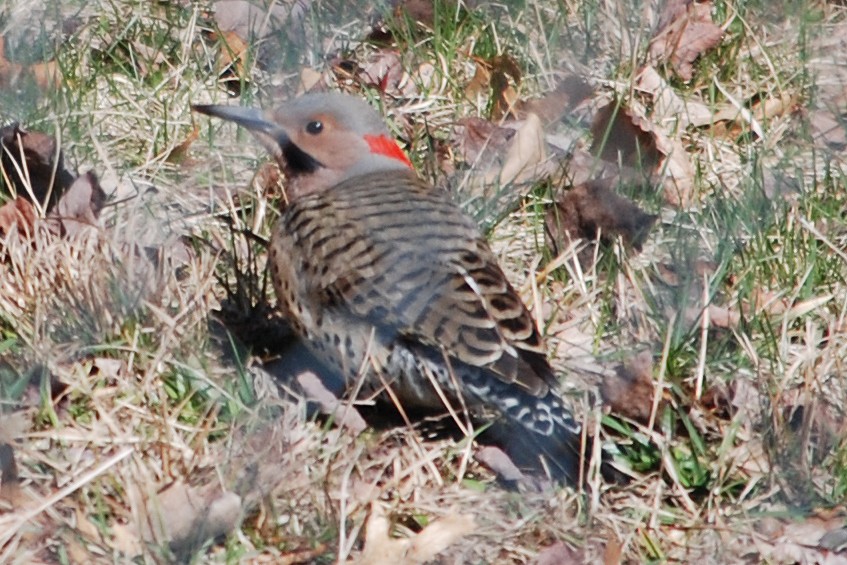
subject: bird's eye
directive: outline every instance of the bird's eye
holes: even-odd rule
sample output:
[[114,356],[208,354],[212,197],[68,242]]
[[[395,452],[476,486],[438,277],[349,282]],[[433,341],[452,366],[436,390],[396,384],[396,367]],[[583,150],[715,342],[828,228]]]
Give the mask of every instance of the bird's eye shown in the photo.
[[310,134],[316,135],[322,132],[324,126],[322,122],[315,120],[317,121],[312,121],[306,124],[305,131]]

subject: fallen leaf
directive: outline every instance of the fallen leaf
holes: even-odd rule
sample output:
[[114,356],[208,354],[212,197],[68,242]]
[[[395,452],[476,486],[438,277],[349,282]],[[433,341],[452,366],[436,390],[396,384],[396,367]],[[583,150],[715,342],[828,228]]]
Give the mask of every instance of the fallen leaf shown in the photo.
[[637,116],[625,105],[612,101],[597,111],[591,129],[593,140],[589,151],[607,161],[633,166],[638,166],[647,171],[655,171],[662,157],[658,150],[653,129],[644,118]]
[[[642,351],[618,367],[615,375],[606,376],[601,383],[600,392],[604,402],[615,413],[642,424],[648,424],[652,412],[655,389],[655,384],[653,378],[653,361],[651,351]],[[662,405],[664,401],[660,401],[660,410]]]
[[594,92],[593,86],[583,77],[575,74],[568,74],[558,82],[557,87],[540,98],[529,100],[518,105],[520,117],[528,113],[537,114],[544,124],[551,124],[559,121],[577,106],[592,96]]
[[233,93],[240,93],[241,86],[244,82],[248,82],[250,78],[249,70],[245,67],[245,63],[248,59],[249,45],[236,31],[223,31],[219,32],[212,32],[211,39],[219,43],[219,52],[216,64],[218,76],[226,88]]
[[723,36],[723,30],[712,22],[711,15],[712,4],[708,1],[700,2],[693,0],[671,0],[666,3],[660,19],[658,31],[651,41],[648,48],[650,57],[654,64],[670,63],[675,73],[686,82],[693,77],[693,63],[700,56],[720,43]]
[[623,545],[616,539],[612,538],[607,541],[603,556],[603,565],[620,565],[622,562]]
[[472,102],[476,102],[479,96],[487,94],[491,75],[487,67],[480,61],[476,61],[475,71],[473,76],[464,89],[465,98]]
[[516,60],[508,55],[499,55],[487,61],[489,69],[492,105],[491,106],[490,118],[496,122],[508,116],[514,115],[516,107],[519,101],[518,90],[521,83],[522,73]]
[[315,92],[321,90],[321,85],[322,87],[325,74],[309,67],[305,67],[301,70],[300,79],[296,95],[299,96],[309,92]]
[[683,99],[677,92],[653,67],[648,65],[642,68],[635,77],[634,86],[640,91],[649,94],[652,98],[652,107],[651,118],[653,123],[662,128],[666,135],[672,135],[689,126],[698,127],[712,124],[714,120],[715,109],[708,106],[691,95]]
[[509,144],[515,133],[515,129],[499,126],[488,120],[478,117],[469,117],[458,120],[454,136],[454,142],[457,156],[460,160],[477,169],[487,169],[496,165],[501,166]]
[[536,114],[528,114],[522,124],[517,128],[516,133],[509,145],[502,168],[498,171],[493,171],[485,177],[489,184],[496,182],[501,185],[505,185],[515,181],[524,173],[530,170],[532,166],[541,162],[546,156],[546,145],[542,123]]
[[361,64],[359,76],[363,84],[376,87],[381,92],[389,94],[406,95],[414,94],[414,88],[405,89],[407,78],[399,52],[395,50],[381,49],[369,54],[365,61]]
[[545,229],[548,245],[556,256],[572,242],[579,239],[594,241],[599,237],[601,242],[608,244],[619,237],[636,251],[640,250],[658,216],[644,212],[632,201],[615,193],[610,187],[609,179],[599,179],[582,184],[564,192],[549,208],[545,217]]
[[93,172],[89,171],[77,178],[63,195],[47,217],[48,223],[64,237],[71,237],[86,229],[97,226],[97,220],[105,202],[106,197]]
[[0,165],[4,177],[12,182],[14,194],[32,199],[45,210],[49,210],[74,180],[73,175],[65,169],[63,157],[54,137],[40,132],[26,130],[16,123],[0,129]]
[[213,482],[200,486],[190,486],[178,480],[147,502],[147,527],[144,538],[148,542],[167,541],[172,551],[178,555],[188,555],[208,540],[229,533],[237,527],[242,517],[241,498],[234,493],[225,491],[217,484]]
[[191,146],[193,142],[197,140],[199,136],[199,129],[195,126],[184,140],[175,146],[168,150],[165,160],[170,163],[174,163],[178,164],[185,161]]
[[266,7],[261,3],[256,3],[249,0],[216,0],[212,5],[214,21],[220,31],[226,33],[230,32],[236,36],[243,42],[249,44],[257,44],[267,39],[279,31],[285,31],[289,26],[290,20],[298,20],[311,5],[311,0],[299,0],[295,2],[272,2]]
[[435,520],[418,533],[408,538],[391,538],[391,525],[382,503],[373,501],[367,523],[362,554],[356,562],[362,565],[396,565],[400,563],[411,565],[422,564],[431,561],[440,553],[462,538],[473,533],[476,527],[473,517],[467,514],[451,513]]
[[57,62],[53,60],[38,62],[31,65],[25,65],[9,61],[5,55],[5,37],[0,36],[0,87],[8,89],[26,77],[31,77],[37,86],[44,90],[61,85],[62,76]]
[[[530,114],[522,122],[510,124],[516,128],[504,154],[499,154],[493,147],[490,153],[484,148],[482,158],[492,161],[488,167],[471,169],[463,181],[461,189],[467,192],[467,209],[476,216],[480,224],[486,224],[511,209],[522,196],[517,187],[530,187],[543,178],[548,178],[552,173],[553,164],[546,161],[546,145],[543,128],[540,120],[535,114]],[[491,139],[491,143],[499,144],[505,136],[498,132]],[[551,167],[544,167],[549,163]]]
[[36,210],[29,201],[20,196],[0,206],[0,239],[9,234],[14,228],[23,237],[30,237],[34,232],[35,223],[37,216]]

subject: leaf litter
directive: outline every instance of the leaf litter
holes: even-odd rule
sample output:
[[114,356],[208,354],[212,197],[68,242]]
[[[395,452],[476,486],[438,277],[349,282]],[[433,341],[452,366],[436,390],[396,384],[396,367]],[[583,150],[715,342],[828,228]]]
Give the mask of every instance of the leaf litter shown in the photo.
[[[725,495],[710,494],[704,504],[684,488],[679,470],[670,465],[670,450],[663,455],[669,480],[663,482],[661,473],[644,478],[641,489],[605,492],[601,502],[591,497],[578,501],[565,491],[553,497],[525,494],[520,500],[510,499],[508,494],[488,484],[489,475],[472,461],[469,466],[456,454],[452,442],[422,442],[415,433],[400,429],[380,438],[368,448],[367,433],[353,436],[307,422],[302,416],[304,400],[291,401],[274,395],[275,384],[255,385],[270,394],[268,402],[282,407],[269,429],[263,424],[243,435],[227,429],[233,450],[206,440],[220,433],[213,411],[188,425],[160,401],[168,396],[160,381],[167,377],[168,358],[180,353],[178,344],[203,326],[201,313],[212,309],[210,267],[224,244],[188,256],[187,266],[196,270],[187,280],[181,280],[167,272],[157,274],[157,293],[143,294],[150,312],[156,312],[144,320],[144,335],[162,336],[149,355],[135,345],[141,337],[136,333],[124,370],[104,369],[84,374],[105,389],[86,389],[74,368],[75,359],[59,365],[59,378],[81,388],[76,394],[88,395],[96,406],[97,420],[86,423],[83,419],[57,431],[48,427],[24,433],[27,442],[12,444],[14,460],[21,474],[28,475],[34,461],[44,461],[44,456],[26,443],[55,441],[73,446],[49,453],[49,468],[76,470],[61,487],[75,487],[74,492],[58,491],[60,498],[50,497],[49,486],[35,478],[34,489],[56,509],[48,508],[39,518],[45,530],[42,536],[25,534],[3,547],[1,557],[12,555],[20,543],[34,549],[51,537],[67,542],[73,556],[84,557],[88,548],[113,548],[128,556],[146,552],[149,541],[166,545],[169,551],[191,553],[211,542],[205,539],[250,524],[258,531],[267,526],[268,516],[275,516],[293,542],[288,545],[262,548],[280,562],[295,558],[334,560],[326,546],[306,548],[325,525],[323,516],[334,515],[341,535],[338,553],[355,560],[383,555],[398,562],[404,555],[423,560],[434,559],[442,549],[455,558],[486,555],[490,560],[505,556],[518,563],[548,557],[566,562],[621,562],[620,555],[633,552],[643,560],[650,554],[649,545],[656,540],[669,555],[690,557],[698,546],[682,543],[693,540],[707,547],[709,534],[699,537],[687,528],[686,521],[697,524],[695,512],[712,513],[708,519],[745,526],[731,508],[712,502],[727,503],[719,496],[738,497],[739,515],[748,507],[756,508],[750,497],[764,496],[752,486],[739,494],[729,489]],[[719,279],[713,266],[700,271],[676,257],[664,258],[674,275],[663,275],[661,282],[648,278],[642,262],[654,259],[658,242],[666,236],[666,209],[659,224],[657,215],[643,211],[639,193],[631,199],[615,192],[620,183],[648,177],[652,186],[662,184],[662,204],[687,212],[702,205],[708,195],[694,190],[695,165],[718,163],[726,168],[708,179],[740,177],[738,163],[719,143],[750,131],[760,135],[766,121],[789,119],[797,100],[791,96],[749,93],[715,107],[711,124],[705,114],[713,109],[698,96],[690,97],[660,72],[667,69],[693,86],[701,78],[695,62],[721,41],[723,30],[711,21],[712,6],[707,2],[668,2],[650,47],[654,67],[642,67],[637,76],[638,94],[635,98],[607,83],[598,93],[579,77],[552,87],[549,96],[524,102],[522,90],[531,88],[532,77],[525,72],[524,61],[504,59],[504,65],[481,64],[465,52],[464,80],[473,86],[477,100],[491,101],[492,114],[479,114],[470,134],[478,139],[463,140],[445,135],[439,140],[449,158],[451,148],[465,161],[448,173],[454,187],[476,187],[494,184],[507,189],[490,214],[498,219],[492,222],[494,246],[502,253],[512,275],[526,291],[527,299],[549,324],[550,330],[591,353],[588,357],[600,364],[610,349],[618,348],[626,354],[635,342],[655,344],[664,339],[643,309],[644,296],[638,296],[640,285],[666,284],[668,300],[660,301],[671,318],[681,319],[694,328],[703,327],[703,339],[713,339],[728,331],[741,331],[742,317],[765,311],[776,319],[804,319],[830,306],[828,293],[801,299],[762,289],[757,295],[722,306],[723,296],[712,294],[709,284]],[[825,390],[832,382],[815,382],[797,387],[795,380],[816,365],[832,362],[813,354],[805,361],[795,361],[780,384],[786,392],[768,399],[742,372],[718,403],[707,395],[697,403],[684,398],[692,392],[685,387],[668,395],[672,406],[683,400],[696,429],[703,435],[719,432],[721,436],[741,439],[734,443],[730,438],[712,466],[716,476],[725,473],[733,480],[748,480],[748,485],[760,484],[773,465],[755,438],[762,434],[754,425],[763,404],[773,403],[775,416],[799,431],[796,438],[801,448],[830,445],[841,436],[830,406],[815,402],[811,395],[792,394],[798,390]],[[3,280],[4,290],[13,284],[15,300],[7,292],[0,301],[4,315],[32,311],[37,300],[52,293],[71,295],[80,306],[91,300],[91,312],[109,311],[108,299],[96,306],[97,291],[108,296],[110,286],[136,275],[133,270],[122,273],[102,261],[103,251],[117,252],[129,262],[138,256],[132,246],[113,246],[97,239],[111,234],[86,229],[79,236],[49,240],[55,248],[24,249],[11,242],[9,252],[12,280]],[[355,50],[358,55],[367,53],[375,65],[367,72],[369,57],[354,58],[355,67],[298,73],[305,88],[340,87],[353,90],[370,85],[392,102],[389,110],[406,126],[411,149],[420,151],[420,116],[429,116],[435,126],[447,115],[416,85],[433,86],[424,77],[433,69],[441,70],[442,63],[433,61],[428,68],[417,62],[394,66],[397,55],[391,48],[378,52],[369,47]],[[836,512],[832,518],[812,515],[806,520],[760,521],[754,528],[723,542],[723,556],[763,556],[801,561],[822,560],[840,551],[839,536],[844,518]],[[558,190],[546,203],[545,211],[562,204],[559,199],[587,200],[591,192],[599,194],[586,217],[607,215],[606,222],[592,230],[589,221],[558,237],[555,261],[545,266],[524,234],[502,242],[497,239],[523,221],[533,208],[533,186],[547,182]],[[667,367],[667,355],[657,360],[646,353],[628,363],[605,363],[624,383],[623,389],[610,394],[611,381],[595,381],[606,388],[607,409],[643,425],[645,410],[658,397],[653,374]],[[597,283],[608,275],[592,260],[607,251],[596,248],[588,255],[579,251],[592,245],[573,241],[577,238],[593,242],[599,234],[620,235],[602,243],[608,251],[619,253],[618,244],[643,253],[637,257],[622,252],[629,259],[625,270],[612,281],[615,291],[614,322],[629,329],[620,343],[614,335],[605,336],[596,347],[603,318],[595,305],[600,297]],[[96,532],[100,526],[80,519],[79,531],[85,539],[85,544],[49,524],[62,523],[60,516],[68,513],[86,500],[77,494],[106,493],[116,517],[105,525],[113,535],[104,539]],[[69,246],[83,260],[102,267],[103,279],[91,278],[87,284],[96,286],[86,294],[69,282],[79,277],[77,272],[55,272],[45,264],[55,261]],[[83,218],[82,224],[99,224],[102,200],[92,181],[68,203],[62,215]],[[92,454],[100,455],[120,472],[123,484],[138,485],[143,489],[130,495],[130,509],[124,497],[110,487],[112,482],[89,470]],[[579,126],[585,131],[562,142],[561,125],[577,107],[584,108],[600,108]],[[158,419],[138,408],[145,405],[139,398],[122,398],[118,385],[122,377],[130,383],[122,385],[133,395],[132,381],[142,385],[143,397],[157,400],[153,405],[166,407]],[[150,524],[163,518],[156,513],[156,507],[173,505],[192,510],[183,513],[164,513],[174,521],[155,534]],[[45,278],[32,289],[25,284],[20,270],[24,257]],[[577,506],[583,503],[591,505],[592,524],[585,530],[574,520]],[[438,24],[434,11],[430,22],[424,2],[423,15],[413,17],[424,30]],[[135,445],[141,440],[145,456],[112,449],[111,445]],[[662,440],[657,431],[644,429],[639,432],[674,450],[674,439]],[[569,344],[556,350],[556,359],[577,357]],[[221,50],[218,70],[239,65],[240,57],[227,61]],[[237,70],[241,78],[253,80],[261,74],[246,66]],[[115,308],[111,318],[97,324],[103,327],[113,326],[125,310]],[[569,272],[567,284],[549,280],[558,268]],[[684,288],[694,303],[682,306],[673,300]],[[248,47],[255,43],[250,31],[240,31],[236,37]],[[486,490],[477,497],[462,486],[480,482]],[[697,136],[710,126],[718,141],[703,141]],[[405,513],[425,517],[415,526],[399,518]],[[817,134],[828,150],[838,153],[839,147]],[[721,417],[709,416],[714,404],[732,407],[719,410]],[[480,548],[480,540],[496,540],[496,548]],[[728,182],[718,185],[730,195],[737,185]],[[202,150],[188,142],[184,149],[197,155]],[[443,96],[449,86],[441,82],[435,95]],[[209,529],[197,538],[181,533]],[[338,407],[329,402],[323,409],[333,415]],[[279,21],[302,22],[286,13]],[[218,503],[225,510],[220,514],[208,510]],[[621,516],[615,511],[624,507],[635,512]],[[286,448],[278,452],[262,450],[275,445]],[[232,235],[225,232],[214,235],[220,241]],[[258,181],[261,186],[274,186],[276,181]],[[589,205],[576,203],[573,207],[585,211]],[[216,381],[200,371],[201,380]],[[75,246],[88,241],[88,251]],[[9,457],[4,458],[4,470],[10,468]],[[623,405],[633,399],[630,413]],[[70,415],[63,413],[60,420],[67,423]],[[575,540],[577,544],[561,543],[561,539]],[[58,278],[59,286],[45,284]],[[238,9],[255,10],[245,3]],[[23,326],[33,322],[21,316]],[[611,532],[626,532],[619,539]],[[807,335],[809,344],[814,343],[814,335]],[[190,321],[184,328],[176,321]],[[480,68],[486,69],[474,83]],[[484,192],[480,200],[492,199]],[[484,165],[471,168],[471,161]],[[713,126],[715,120],[728,125]],[[639,545],[645,537],[653,541]],[[272,171],[262,178],[273,179]],[[793,335],[791,339],[802,340],[803,336]],[[617,203],[603,212],[609,202]],[[119,216],[109,215],[110,223]],[[711,259],[705,252],[704,264]],[[215,3],[219,10],[226,3]],[[235,448],[240,442],[245,451]],[[546,292],[556,295],[548,300]],[[832,234],[822,233],[823,240]],[[410,83],[416,87],[404,90]],[[661,390],[664,403],[666,390]],[[219,398],[227,399],[228,391]]]

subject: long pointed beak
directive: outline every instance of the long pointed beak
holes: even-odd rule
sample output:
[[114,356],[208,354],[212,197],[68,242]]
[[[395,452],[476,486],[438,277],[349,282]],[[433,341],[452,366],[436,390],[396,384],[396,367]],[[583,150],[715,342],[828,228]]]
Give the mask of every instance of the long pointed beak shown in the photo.
[[262,111],[255,108],[236,106],[214,105],[191,105],[192,110],[207,115],[234,122],[251,131],[269,136],[281,146],[288,140],[288,136],[284,129],[266,119]]

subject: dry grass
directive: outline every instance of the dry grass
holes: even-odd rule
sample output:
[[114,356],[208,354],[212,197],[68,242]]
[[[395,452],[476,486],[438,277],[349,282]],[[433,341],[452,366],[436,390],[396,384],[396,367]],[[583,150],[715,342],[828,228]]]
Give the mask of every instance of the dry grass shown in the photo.
[[[305,402],[273,379],[271,359],[249,351],[223,331],[216,312],[250,325],[251,307],[268,299],[262,276],[262,239],[276,215],[276,200],[252,174],[262,160],[261,149],[241,131],[190,117],[188,105],[226,99],[219,77],[220,56],[203,7],[125,2],[93,3],[84,9],[82,24],[57,52],[65,79],[59,92],[44,93],[26,117],[32,128],[59,132],[67,160],[81,170],[96,169],[112,199],[97,227],[69,240],[38,232],[30,242],[13,233],[0,247],[0,444],[12,446],[13,463],[0,448],[0,563],[69,562],[342,562],[534,563],[541,551],[577,562],[820,562],[830,549],[818,538],[841,529],[847,480],[844,433],[847,292],[843,221],[845,178],[843,148],[825,148],[807,130],[813,108],[834,99],[847,63],[831,40],[846,30],[844,8],[824,3],[764,15],[758,4],[718,4],[716,22],[729,21],[728,38],[718,52],[703,57],[693,82],[671,82],[675,94],[712,104],[715,112],[756,102],[791,101],[780,111],[743,113],[738,133],[691,127],[677,136],[696,167],[692,205],[673,208],[658,194],[635,194],[642,206],[662,216],[640,255],[618,243],[596,251],[597,261],[583,265],[574,246],[552,261],[544,247],[541,207],[551,195],[537,187],[480,216],[510,276],[545,328],[554,364],[587,428],[627,447],[623,458],[641,470],[628,487],[593,483],[584,490],[505,490],[473,457],[473,447],[400,428],[355,434],[308,416]],[[535,0],[522,7],[486,6],[462,26],[443,23],[435,39],[418,30],[398,31],[415,94],[379,99],[423,173],[466,189],[462,175],[451,176],[430,150],[434,141],[447,142],[455,118],[487,112],[463,94],[480,57],[511,53],[524,71],[520,97],[550,90],[563,69],[584,71],[610,93],[641,103],[645,97],[632,89],[635,62],[649,37],[644,14],[609,1],[597,4]],[[368,29],[366,8],[316,2],[319,16],[284,31],[284,49],[261,66],[248,59],[242,69],[242,98],[263,100],[296,91],[303,66],[326,70],[321,58],[344,47],[355,61],[369,61],[380,49],[358,42]],[[605,378],[644,350],[657,391],[648,401],[654,427],[608,415],[594,398]],[[716,322],[722,308],[740,319],[735,325]],[[795,189],[787,195],[772,192],[784,176]],[[574,125],[559,123],[550,134],[573,136]],[[703,276],[695,268],[703,258],[717,265]],[[718,306],[705,321],[701,314],[705,302]],[[341,87],[359,92],[356,81],[340,79]],[[200,139],[182,145],[197,127]]]

